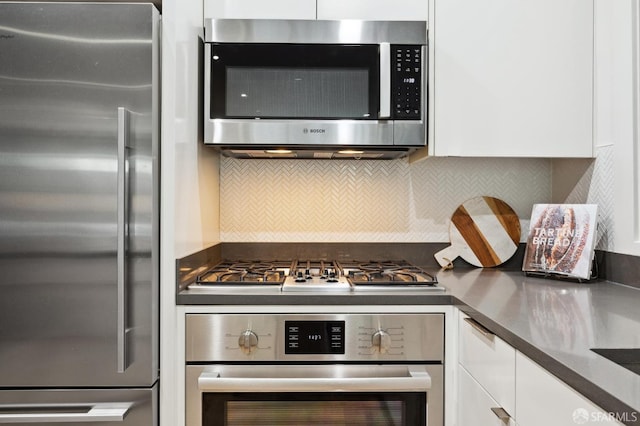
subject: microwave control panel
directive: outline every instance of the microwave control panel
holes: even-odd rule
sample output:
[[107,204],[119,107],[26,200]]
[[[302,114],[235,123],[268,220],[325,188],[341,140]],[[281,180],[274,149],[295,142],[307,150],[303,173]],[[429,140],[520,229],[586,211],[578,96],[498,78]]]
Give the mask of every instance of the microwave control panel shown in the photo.
[[408,119],[413,120],[422,118],[421,112],[422,104],[421,94],[422,87],[422,46],[418,45],[391,45],[392,65],[392,108],[394,119]]

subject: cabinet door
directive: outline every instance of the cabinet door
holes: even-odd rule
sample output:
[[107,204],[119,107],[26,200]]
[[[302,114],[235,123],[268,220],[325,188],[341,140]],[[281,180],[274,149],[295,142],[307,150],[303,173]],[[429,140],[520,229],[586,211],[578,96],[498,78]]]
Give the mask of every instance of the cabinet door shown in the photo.
[[594,155],[592,134],[593,96],[594,0],[484,0],[436,0],[431,47],[434,51],[432,87],[434,91],[434,155],[469,156],[566,157],[590,157]]
[[463,315],[460,319],[459,328],[459,362],[486,390],[503,408],[512,414],[515,410],[515,349],[471,319]]
[[457,406],[458,426],[475,426],[479,425],[488,426],[497,426],[514,425],[514,421],[510,416],[502,419],[498,415],[504,416],[511,413],[501,411],[501,407],[471,375],[461,366],[459,366],[459,377],[458,381],[459,391],[459,398]]
[[424,0],[354,0],[350,1],[338,0],[317,0],[317,13],[318,19],[350,19],[403,21],[428,20],[428,1]]
[[250,0],[205,0],[204,5],[204,18],[254,19],[316,19],[316,0],[272,0],[268,1]]
[[516,358],[516,414],[519,426],[563,426],[575,424],[588,425],[622,425],[613,419],[602,409],[598,407],[577,392],[522,354],[517,351]]

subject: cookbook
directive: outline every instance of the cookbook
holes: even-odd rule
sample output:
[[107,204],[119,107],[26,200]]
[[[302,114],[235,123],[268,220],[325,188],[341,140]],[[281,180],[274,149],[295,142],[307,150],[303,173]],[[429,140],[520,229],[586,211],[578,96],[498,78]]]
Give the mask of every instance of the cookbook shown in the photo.
[[532,211],[529,233],[527,240],[522,270],[527,273],[554,275],[562,277],[580,279],[592,279],[593,262],[595,250],[597,219],[597,205],[591,204],[534,204]]

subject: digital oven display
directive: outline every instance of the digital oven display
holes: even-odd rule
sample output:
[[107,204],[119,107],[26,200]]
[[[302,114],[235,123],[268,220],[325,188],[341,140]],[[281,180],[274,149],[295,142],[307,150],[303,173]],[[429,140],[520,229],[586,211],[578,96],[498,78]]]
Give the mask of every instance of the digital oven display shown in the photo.
[[285,354],[323,355],[340,354],[345,354],[345,321],[285,321]]

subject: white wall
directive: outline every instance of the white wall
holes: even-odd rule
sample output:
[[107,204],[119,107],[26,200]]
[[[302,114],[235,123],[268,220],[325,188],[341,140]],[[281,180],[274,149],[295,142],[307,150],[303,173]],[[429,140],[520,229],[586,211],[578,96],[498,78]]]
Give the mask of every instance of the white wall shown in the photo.
[[161,202],[161,265],[160,412],[161,425],[179,425],[183,423],[182,375],[178,368],[184,363],[181,348],[176,346],[182,334],[175,299],[176,282],[175,259],[192,253],[219,242],[219,155],[203,147],[198,134],[200,111],[198,102],[200,91],[198,78],[200,74],[199,51],[199,38],[202,32],[202,2],[195,0],[164,0],[162,26],[162,67]]
[[541,202],[597,203],[600,211],[598,249],[640,256],[640,195],[638,139],[638,33],[637,28],[638,0],[597,0],[595,14],[595,64],[594,135],[597,158],[593,160],[544,160],[433,158],[410,165],[402,160],[387,162],[377,161],[301,162],[293,160],[245,160],[221,159],[221,240],[226,241],[354,241],[435,242],[448,241],[447,219],[460,202],[477,195],[493,195],[511,204],[522,219],[522,229],[527,230],[532,203]]
[[640,185],[638,178],[638,168],[640,161],[638,151],[638,81],[639,77],[638,58],[638,0],[597,0],[595,19],[596,54],[595,73],[595,117],[594,131],[597,157],[595,161],[575,160],[554,160],[553,165],[553,198],[555,202],[588,203],[598,204],[600,213],[599,241],[597,249],[640,256],[640,211],[639,207]]

